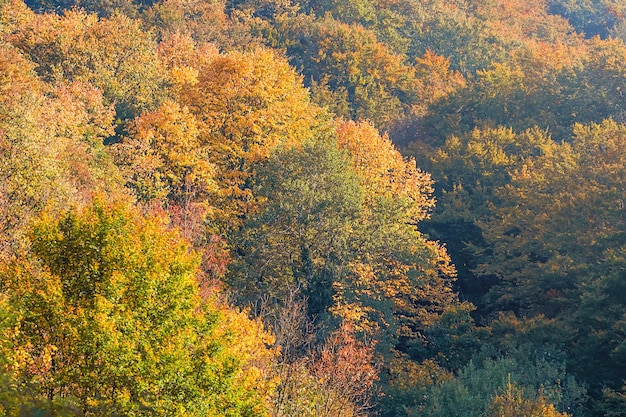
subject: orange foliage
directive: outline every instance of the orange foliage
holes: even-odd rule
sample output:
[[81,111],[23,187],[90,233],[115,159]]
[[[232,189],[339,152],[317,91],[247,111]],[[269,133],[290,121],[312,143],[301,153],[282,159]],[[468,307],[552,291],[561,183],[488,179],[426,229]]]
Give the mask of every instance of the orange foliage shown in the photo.
[[196,119],[188,110],[171,101],[166,101],[154,112],[144,114],[133,122],[130,128],[130,134],[117,148],[118,164],[126,168],[129,185],[140,199],[148,202],[154,199],[167,199],[167,203],[182,205],[205,202],[207,198],[217,191],[217,186],[214,180],[215,169],[209,161],[210,149],[200,140]]
[[407,198],[410,202],[410,206],[407,211],[407,218],[414,222],[420,221],[427,217],[429,211],[434,205],[434,199],[430,196],[433,191],[430,175],[418,169],[414,159],[406,159],[399,153],[386,135],[381,136],[376,128],[368,122],[361,122],[357,123],[351,121],[340,123],[337,128],[338,142],[339,146],[349,151],[352,165],[361,179],[362,184],[371,205],[378,197],[386,196],[400,199]]
[[374,363],[374,343],[368,345],[355,339],[355,331],[349,323],[345,322],[327,340],[320,352],[320,355],[313,367],[313,374],[319,379],[322,399],[316,410],[316,415],[325,417],[342,416],[359,416],[364,415],[373,406],[370,402],[375,388],[375,382],[379,379],[377,369]]
[[428,49],[422,57],[416,58],[415,68],[415,72],[419,101],[417,105],[425,105],[443,98],[466,85],[466,81],[462,75],[457,71],[450,70],[450,59],[439,55]]

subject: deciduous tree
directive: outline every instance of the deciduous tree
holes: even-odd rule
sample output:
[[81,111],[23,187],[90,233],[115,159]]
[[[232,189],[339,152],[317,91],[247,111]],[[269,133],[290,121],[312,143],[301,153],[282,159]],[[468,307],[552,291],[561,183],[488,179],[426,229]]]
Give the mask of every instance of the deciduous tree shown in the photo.
[[[269,335],[241,315],[220,309],[200,299],[196,279],[198,257],[174,230],[166,230],[163,218],[144,218],[121,203],[107,204],[98,199],[85,210],[67,212],[59,218],[44,217],[32,233],[33,255],[25,254],[2,266],[0,274],[2,294],[19,315],[11,353],[3,352],[15,365],[4,369],[17,385],[27,387],[35,393],[35,403],[29,411],[47,410],[53,413],[100,415],[155,413],[185,415],[265,415],[265,399],[272,390],[254,362],[272,355],[265,350],[264,342],[271,342]],[[240,333],[243,328],[254,329],[260,337],[249,339]],[[230,331],[242,338],[231,338]]]
[[298,144],[312,137],[323,121],[319,121],[320,109],[310,104],[307,91],[302,87],[301,79],[285,60],[269,50],[258,49],[247,53],[216,54],[211,51],[209,58],[199,61],[197,82],[184,84],[180,92],[180,102],[187,106],[198,122],[199,141],[210,149],[210,162],[216,166],[216,180],[223,198],[218,206],[227,222],[233,222],[228,227],[238,223],[256,203],[251,188],[252,175],[258,163],[267,159],[277,147]]
[[106,105],[115,105],[117,119],[124,121],[137,116],[143,111],[154,110],[167,94],[166,73],[156,54],[156,43],[151,34],[142,30],[139,22],[120,14],[107,18],[100,19],[95,15],[76,10],[66,12],[62,17],[54,13],[36,15],[20,2],[15,0],[2,9],[2,19],[7,28],[4,39],[14,45],[36,64],[35,69],[42,79],[52,83],[77,81],[90,83],[102,90]]

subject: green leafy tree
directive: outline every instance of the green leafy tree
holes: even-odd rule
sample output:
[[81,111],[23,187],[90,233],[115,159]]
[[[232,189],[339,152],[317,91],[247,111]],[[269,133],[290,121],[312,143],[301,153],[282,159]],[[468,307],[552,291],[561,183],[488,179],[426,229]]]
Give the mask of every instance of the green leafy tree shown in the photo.
[[240,296],[252,300],[259,297],[270,297],[271,303],[279,303],[285,299],[289,290],[299,289],[308,296],[308,315],[313,316],[321,314],[332,304],[333,284],[341,273],[342,266],[348,259],[348,241],[352,228],[362,209],[362,193],[355,174],[349,168],[346,154],[333,143],[317,140],[277,150],[259,170],[256,177],[256,194],[264,201],[258,214],[245,224],[234,243],[241,257],[235,261],[229,281]]
[[323,106],[327,106],[339,116],[353,120],[366,119],[372,121],[378,128],[386,128],[410,112],[410,104],[416,95],[413,86],[413,71],[410,65],[405,64],[402,55],[395,53],[388,47],[377,39],[375,33],[359,25],[342,23],[329,15],[317,20],[309,16],[303,16],[278,23],[278,38],[275,43],[277,47],[286,47],[290,62],[303,74],[306,85],[312,88],[313,100]]
[[143,218],[122,203],[106,204],[99,198],[83,211],[71,211],[56,219],[47,217],[40,221],[32,235],[33,252],[3,266],[0,273],[3,296],[20,316],[13,339],[13,352],[3,351],[15,363],[11,368],[14,384],[31,388],[37,402],[31,412],[44,409],[56,414],[103,415],[142,415],[148,413],[186,415],[264,415],[263,395],[239,382],[249,365],[249,356],[236,353],[237,342],[220,329],[224,320],[218,309],[200,299],[196,279],[198,257],[175,231],[167,231],[161,218]]
[[454,304],[455,297],[449,285],[455,274],[444,249],[435,243],[427,240],[417,231],[415,224],[426,217],[431,206],[429,177],[417,169],[413,161],[403,159],[386,138],[381,137],[371,125],[349,123],[339,128],[338,144],[347,151],[339,150],[333,138],[321,139],[298,146],[285,148],[276,153],[258,170],[254,190],[263,200],[259,213],[246,222],[233,245],[240,256],[232,275],[232,284],[240,294],[263,295],[280,300],[288,289],[301,288],[308,297],[310,315],[317,316],[329,311],[345,320],[353,321],[360,331],[377,333],[381,331],[391,337],[390,343],[394,346],[399,336],[412,340],[441,313],[446,305]]

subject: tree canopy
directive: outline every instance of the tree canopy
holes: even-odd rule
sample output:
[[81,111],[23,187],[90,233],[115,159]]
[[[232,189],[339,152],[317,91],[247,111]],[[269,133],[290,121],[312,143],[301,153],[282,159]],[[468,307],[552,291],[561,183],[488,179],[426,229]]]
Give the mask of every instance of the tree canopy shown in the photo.
[[618,0],[394,0],[386,1],[210,0],[4,0],[0,10],[0,413],[49,415],[384,416],[621,416],[625,408],[624,203],[626,9]]

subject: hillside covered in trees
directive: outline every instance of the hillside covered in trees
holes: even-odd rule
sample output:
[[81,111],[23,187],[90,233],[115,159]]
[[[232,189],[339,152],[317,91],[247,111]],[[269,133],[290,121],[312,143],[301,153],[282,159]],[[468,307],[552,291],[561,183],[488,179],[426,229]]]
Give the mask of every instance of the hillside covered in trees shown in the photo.
[[0,0],[0,415],[85,416],[556,417],[626,417],[626,4],[621,0],[29,0]]

